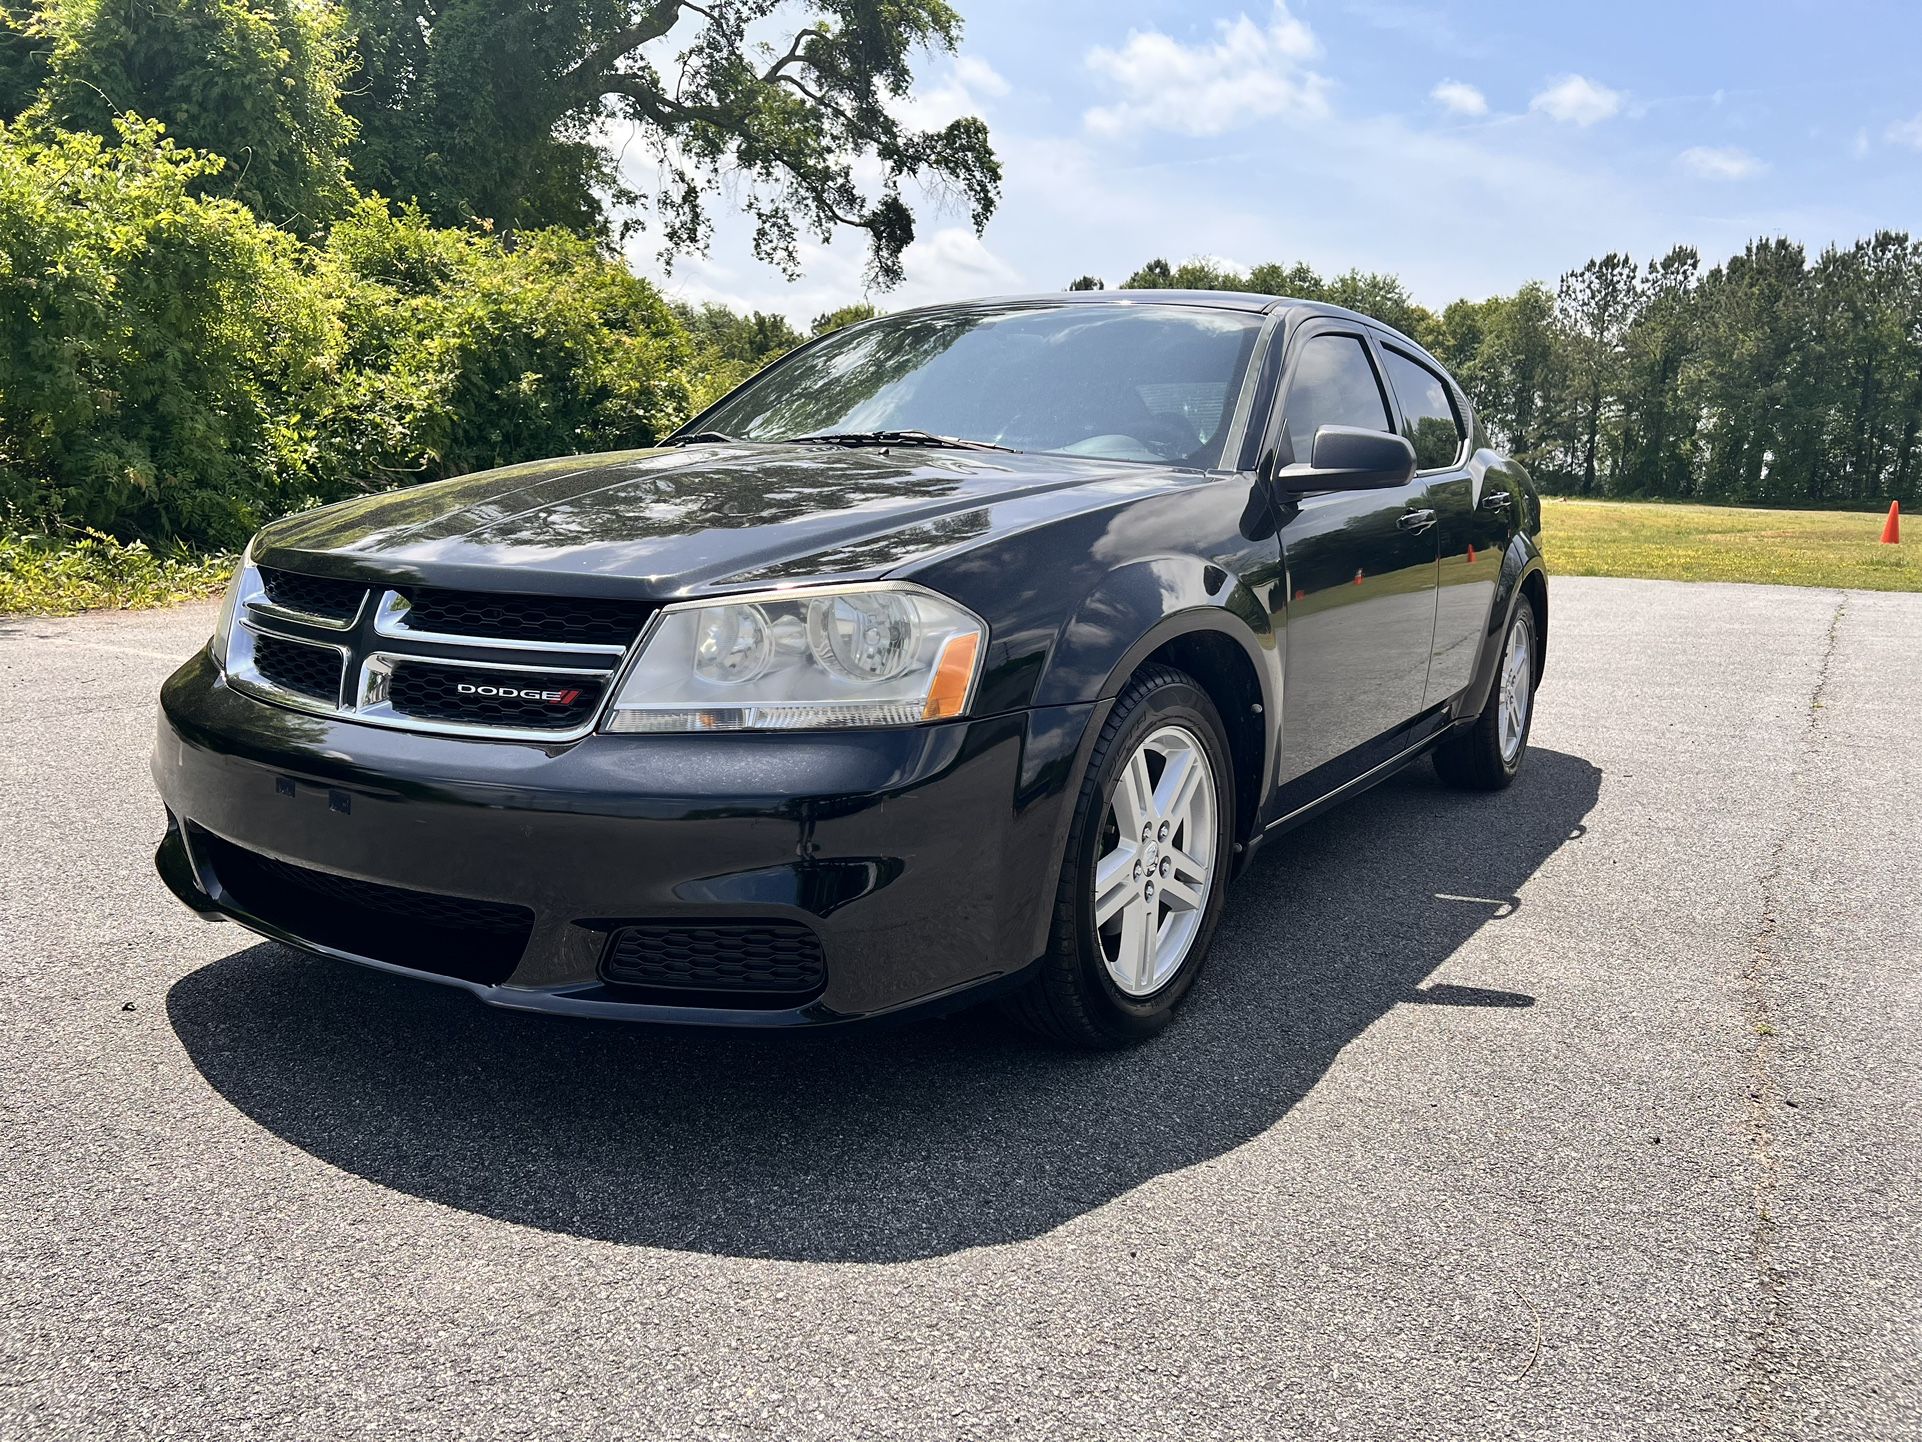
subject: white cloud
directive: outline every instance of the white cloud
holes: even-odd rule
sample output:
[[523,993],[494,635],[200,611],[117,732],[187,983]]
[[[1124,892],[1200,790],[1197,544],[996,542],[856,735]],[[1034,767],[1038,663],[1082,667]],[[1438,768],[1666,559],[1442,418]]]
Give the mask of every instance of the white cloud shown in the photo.
[[963,226],[948,226],[910,244],[903,256],[909,295],[920,294],[933,301],[1019,288],[1022,279],[1015,269],[990,250],[970,228]]
[[1865,157],[1870,153],[1871,143],[1868,130],[1864,127],[1858,129],[1851,145],[1851,153],[1858,159]]
[[984,100],[1006,97],[1011,86],[987,61],[971,56],[957,58],[946,77],[926,87],[917,87],[906,97],[889,102],[889,108],[903,123],[919,129],[938,129],[963,116],[986,116],[989,108]]
[[792,284],[748,253],[748,225],[736,215],[722,210],[717,217],[716,255],[679,257],[669,274],[644,238],[630,239],[625,252],[633,270],[657,283],[668,296],[698,304],[715,300],[740,311],[763,310],[783,313],[804,328],[813,317],[855,300],[871,299],[884,310],[1032,289],[1020,273],[965,226],[940,227],[922,235],[903,254],[906,281],[892,293],[869,295],[863,276],[866,254],[857,237],[840,236],[829,247],[805,241],[799,250],[804,278]]
[[1767,167],[1756,156],[1739,148],[1696,146],[1682,151],[1676,161],[1677,166],[1686,173],[1700,179],[1715,180],[1739,180],[1751,178],[1762,173]]
[[1902,145],[1912,149],[1922,150],[1922,112],[1916,116],[1890,124],[1885,131],[1885,139],[1892,143]]
[[1285,0],[1277,0],[1267,25],[1258,24],[1244,13],[1232,20],[1218,22],[1216,40],[1188,45],[1160,31],[1132,31],[1120,49],[1097,47],[1087,56],[1087,66],[1119,94],[1113,103],[1088,109],[1083,120],[1091,133],[1112,137],[1159,129],[1191,136],[1213,136],[1267,117],[1288,114],[1318,119],[1327,113],[1328,79],[1305,66],[1319,53],[1319,45],[1308,26],[1291,15]]
[[1488,113],[1488,103],[1483,93],[1473,85],[1452,80],[1445,80],[1434,87],[1430,96],[1450,113],[1468,117],[1482,116]]
[[1565,77],[1533,97],[1529,108],[1560,122],[1586,127],[1615,116],[1622,108],[1625,97],[1620,93],[1578,74]]
[[1010,91],[1010,84],[987,62],[977,57],[963,55],[956,60],[953,66],[956,80],[971,91],[997,98],[1006,96]]

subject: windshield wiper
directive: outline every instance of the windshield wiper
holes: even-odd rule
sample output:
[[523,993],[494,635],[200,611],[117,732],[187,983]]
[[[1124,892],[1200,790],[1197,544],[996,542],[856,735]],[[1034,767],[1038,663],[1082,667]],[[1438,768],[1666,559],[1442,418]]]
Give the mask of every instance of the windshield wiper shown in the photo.
[[1018,453],[1014,448],[988,442],[939,434],[917,429],[907,429],[815,434],[788,438],[789,443],[834,444],[848,446],[890,445],[919,446]]

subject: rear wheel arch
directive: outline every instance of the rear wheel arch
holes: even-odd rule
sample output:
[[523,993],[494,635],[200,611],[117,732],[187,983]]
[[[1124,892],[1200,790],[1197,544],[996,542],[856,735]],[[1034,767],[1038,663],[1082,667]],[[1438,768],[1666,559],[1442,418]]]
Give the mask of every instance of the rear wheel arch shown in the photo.
[[1458,721],[1479,714],[1495,681],[1501,647],[1518,605],[1529,604],[1534,609],[1538,641],[1533,664],[1538,684],[1544,672],[1548,621],[1546,571],[1539,551],[1526,536],[1517,535],[1510,542],[1482,641],[1482,651],[1475,674],[1453,712]]
[[1548,594],[1545,569],[1537,566],[1526,572],[1519,587],[1523,599],[1532,605],[1535,614],[1536,632],[1536,652],[1534,660],[1535,678],[1538,684],[1544,674],[1549,635],[1549,617]]

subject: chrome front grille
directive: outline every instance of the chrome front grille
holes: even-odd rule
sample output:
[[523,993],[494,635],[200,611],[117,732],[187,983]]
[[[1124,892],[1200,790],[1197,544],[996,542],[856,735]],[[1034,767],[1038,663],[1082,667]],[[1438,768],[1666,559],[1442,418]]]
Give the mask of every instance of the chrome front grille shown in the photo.
[[267,602],[276,610],[290,616],[324,622],[334,626],[350,626],[358,616],[368,589],[364,584],[262,567],[258,573]]
[[655,610],[647,601],[485,593],[429,588],[386,588],[261,567],[242,590],[229,660],[229,678],[237,688],[293,708],[381,726],[441,734],[550,742],[574,739],[592,730],[626,660]]
[[483,667],[467,663],[438,663],[413,657],[382,655],[375,663],[385,670],[386,682],[380,698],[395,716],[422,721],[567,732],[593,719],[603,701],[609,681],[607,674]]
[[649,604],[593,598],[515,596],[417,587],[406,594],[407,608],[398,620],[407,632],[545,645],[604,646],[624,650],[637,639],[653,608]]
[[255,637],[252,650],[253,664],[263,680],[271,686],[332,707],[339,706],[345,659],[338,647],[314,644],[262,632]]

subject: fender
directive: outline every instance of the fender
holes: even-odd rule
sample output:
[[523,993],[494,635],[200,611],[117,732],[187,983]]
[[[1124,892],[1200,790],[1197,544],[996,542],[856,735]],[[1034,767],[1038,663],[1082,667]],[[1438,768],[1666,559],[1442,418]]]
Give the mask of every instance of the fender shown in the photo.
[[[1076,747],[1065,792],[1073,798],[1083,785],[1095,743],[1126,680],[1153,653],[1179,638],[1199,634],[1220,634],[1234,643],[1249,663],[1258,684],[1264,714],[1276,717],[1282,682],[1280,646],[1267,610],[1253,589],[1223,568],[1192,556],[1161,555],[1130,562],[1106,573],[1058,632],[1035,690],[1035,705],[1095,702]],[[1265,726],[1254,810],[1271,794],[1278,751],[1271,726]],[[1063,857],[1072,813],[1064,806],[1052,844],[1056,857]],[[1036,956],[1043,950],[1051,917],[1044,907],[1031,945]],[[1258,821],[1253,814],[1241,818],[1238,830],[1250,832]],[[1058,877],[1058,864],[1049,877],[1049,895]]]
[[1280,646],[1267,608],[1252,589],[1222,567],[1189,555],[1163,555],[1130,562],[1106,574],[1060,628],[1035,688],[1034,706],[1112,699],[1143,660],[1171,640],[1194,631],[1220,632],[1234,641],[1249,661],[1260,685],[1263,708],[1272,716],[1281,688]]
[[[1522,585],[1529,575],[1540,574],[1546,579],[1546,568],[1538,545],[1525,533],[1517,533],[1506,548],[1487,627],[1479,647],[1479,657],[1473,679],[1456,704],[1454,719],[1461,723],[1477,717],[1485,705],[1499,666],[1502,640],[1522,599]],[[1546,617],[1538,638],[1537,670],[1538,678],[1545,663],[1548,642]]]

